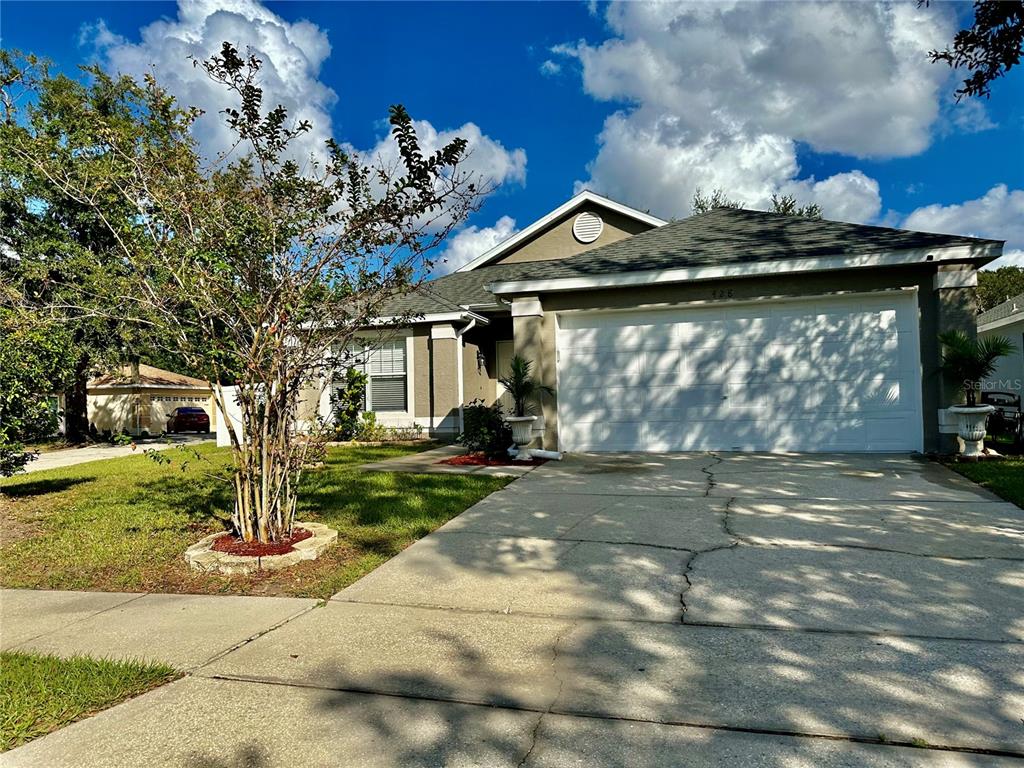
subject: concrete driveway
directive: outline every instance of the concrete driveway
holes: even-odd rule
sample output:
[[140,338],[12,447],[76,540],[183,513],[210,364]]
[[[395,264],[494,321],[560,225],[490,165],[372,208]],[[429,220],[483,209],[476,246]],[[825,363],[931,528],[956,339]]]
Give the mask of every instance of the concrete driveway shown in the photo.
[[359,766],[967,766],[1020,764],[1024,743],[1024,512],[939,466],[900,456],[796,456],[677,454],[660,456],[584,456],[546,465],[494,494],[327,602],[200,668],[184,679],[1,757],[2,765]]
[[133,455],[140,455],[147,450],[162,450],[184,444],[199,443],[213,440],[209,435],[182,435],[141,439],[130,445],[118,445],[103,443],[97,443],[80,447],[67,448],[41,453],[25,467],[25,472],[29,473],[70,466],[94,461]]

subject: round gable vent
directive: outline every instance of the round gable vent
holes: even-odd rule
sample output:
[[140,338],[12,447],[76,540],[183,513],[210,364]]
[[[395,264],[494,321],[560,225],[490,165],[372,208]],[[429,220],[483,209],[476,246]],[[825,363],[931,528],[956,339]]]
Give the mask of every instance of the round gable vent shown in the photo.
[[586,244],[594,242],[601,234],[603,230],[603,221],[597,214],[589,212],[583,212],[577,216],[573,223],[572,230],[574,237],[580,242]]

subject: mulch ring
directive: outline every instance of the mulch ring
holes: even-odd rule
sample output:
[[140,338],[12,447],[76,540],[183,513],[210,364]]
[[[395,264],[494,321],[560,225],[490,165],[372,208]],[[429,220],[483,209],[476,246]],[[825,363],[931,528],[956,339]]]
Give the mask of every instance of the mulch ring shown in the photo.
[[291,537],[281,541],[264,544],[257,541],[246,542],[233,535],[220,536],[214,542],[212,547],[214,551],[227,553],[232,555],[256,557],[263,557],[286,554],[294,549],[293,545],[313,536],[313,532],[302,528],[295,528]]
[[525,461],[513,461],[511,458],[507,459],[498,459],[488,458],[482,453],[470,453],[443,459],[437,463],[455,466],[482,466],[491,467],[514,466],[539,466],[544,464],[549,460],[535,458]]

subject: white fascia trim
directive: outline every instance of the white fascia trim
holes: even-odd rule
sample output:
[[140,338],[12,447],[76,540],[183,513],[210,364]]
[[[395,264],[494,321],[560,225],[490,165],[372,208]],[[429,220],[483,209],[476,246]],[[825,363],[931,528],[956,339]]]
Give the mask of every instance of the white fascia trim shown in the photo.
[[486,285],[487,289],[497,295],[504,294],[582,290],[696,281],[738,277],[906,265],[998,257],[1002,249],[999,245],[960,246],[932,249],[914,249],[849,256],[845,255],[817,258],[785,259],[748,263],[609,274],[596,276],[497,282]]
[[456,339],[457,335],[454,326],[448,323],[433,324],[430,329],[430,338],[435,340],[440,339]]
[[1010,325],[1020,322],[1024,322],[1024,310],[997,320],[992,321],[988,323],[979,324],[977,328],[978,332],[985,332],[998,329]]
[[664,226],[666,221],[599,195],[588,190],[584,190],[543,217],[537,220],[527,227],[503,241],[472,261],[455,270],[455,272],[467,272],[484,265],[535,234],[583,203],[589,202],[601,205],[606,208],[656,227]]
[[408,317],[390,316],[375,318],[368,323],[372,326],[391,325],[400,326],[409,324],[430,323],[446,323],[472,320],[476,320],[478,324],[483,325],[490,324],[488,319],[472,311],[467,310],[459,312],[440,313],[413,315]]
[[513,318],[524,317],[543,317],[543,308],[541,302],[537,296],[528,296],[526,297],[516,297],[512,302],[511,314]]

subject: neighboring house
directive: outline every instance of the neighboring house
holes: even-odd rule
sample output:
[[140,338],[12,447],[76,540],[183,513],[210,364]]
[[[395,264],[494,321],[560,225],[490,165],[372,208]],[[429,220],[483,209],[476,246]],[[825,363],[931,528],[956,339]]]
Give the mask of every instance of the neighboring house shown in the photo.
[[[538,437],[545,448],[574,451],[792,450],[797,451],[929,451],[949,448],[954,430],[944,411],[957,395],[940,374],[939,332],[953,328],[974,329],[976,269],[1001,255],[1000,241],[882,228],[737,209],[720,209],[670,223],[585,191],[467,265],[392,303],[385,314],[418,313],[419,319],[370,343],[368,408],[384,423],[426,425],[432,432],[452,434],[460,428],[461,406],[478,398],[490,404],[503,396],[496,379],[516,352],[532,361],[538,377],[557,392],[539,405]],[[320,413],[329,415],[329,393],[320,397]]]
[[1009,338],[1016,348],[1012,354],[1000,359],[996,371],[984,384],[984,390],[1010,392],[1018,396],[1024,395],[1024,293],[977,315],[977,329],[979,337],[1002,336]]
[[101,433],[108,431],[115,434],[126,432],[136,437],[144,433],[157,435],[165,431],[169,416],[174,409],[180,406],[203,407],[211,419],[211,429],[215,429],[217,415],[210,386],[200,379],[147,365],[141,364],[135,372],[127,365],[112,373],[101,375],[89,381],[87,386],[88,416],[90,423]]

